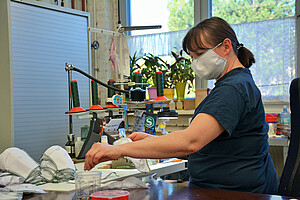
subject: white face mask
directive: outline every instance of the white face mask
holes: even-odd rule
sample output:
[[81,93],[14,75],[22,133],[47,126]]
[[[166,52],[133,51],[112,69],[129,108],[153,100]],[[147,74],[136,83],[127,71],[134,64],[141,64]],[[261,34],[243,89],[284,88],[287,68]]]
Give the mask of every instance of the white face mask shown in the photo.
[[202,55],[197,58],[193,59],[191,66],[195,73],[195,74],[201,78],[208,80],[215,79],[219,78],[225,70],[227,66],[228,62],[226,59],[221,57],[214,52],[214,48],[215,49],[221,45],[223,43],[221,43],[212,49],[209,49],[202,54]]
[[30,178],[33,174],[34,170],[38,170],[39,172],[38,165],[25,151],[20,149],[16,147],[10,147],[0,154],[0,169],[6,171],[8,171],[19,176],[24,178],[25,180]]
[[47,149],[43,154],[40,161],[40,165],[42,177],[46,179],[47,181],[52,182],[61,182],[69,180],[74,178],[76,168],[72,160],[65,149],[57,145],[54,145]]
[[58,170],[70,169],[75,170],[75,166],[72,160],[65,149],[60,146],[56,145],[49,147],[44,153],[43,156],[47,158],[45,160],[49,159],[53,162],[53,166],[50,167],[54,167]]

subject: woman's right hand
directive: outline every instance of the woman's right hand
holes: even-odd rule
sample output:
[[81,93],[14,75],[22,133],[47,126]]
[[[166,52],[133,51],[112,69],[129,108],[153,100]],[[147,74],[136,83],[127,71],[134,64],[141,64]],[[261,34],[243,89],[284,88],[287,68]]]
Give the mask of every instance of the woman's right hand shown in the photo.
[[133,132],[133,133],[127,136],[127,138],[129,138],[133,141],[137,141],[145,139],[147,139],[151,138],[156,137],[156,136],[141,132]]

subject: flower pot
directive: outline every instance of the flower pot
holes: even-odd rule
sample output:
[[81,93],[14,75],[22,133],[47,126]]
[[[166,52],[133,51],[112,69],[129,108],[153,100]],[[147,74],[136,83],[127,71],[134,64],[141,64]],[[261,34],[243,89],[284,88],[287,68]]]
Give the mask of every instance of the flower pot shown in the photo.
[[184,99],[185,96],[186,82],[180,82],[175,84],[177,99]]
[[157,96],[157,88],[148,88],[148,93],[150,101],[151,100],[155,99]]
[[175,91],[175,89],[173,88],[165,88],[164,91],[164,96],[169,99],[174,99]]

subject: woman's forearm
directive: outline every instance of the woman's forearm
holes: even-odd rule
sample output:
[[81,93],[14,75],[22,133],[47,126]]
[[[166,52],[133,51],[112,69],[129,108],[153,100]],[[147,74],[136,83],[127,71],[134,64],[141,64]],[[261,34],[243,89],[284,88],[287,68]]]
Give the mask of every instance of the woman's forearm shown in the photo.
[[125,144],[118,147],[119,151],[120,151],[122,156],[126,156],[138,158],[163,158],[180,157],[188,155],[194,152],[193,145],[186,130],[182,130],[180,131],[176,131],[169,134],[157,137],[150,138],[146,140],[143,140]]
[[198,151],[214,139],[224,131],[224,129],[216,119],[212,116],[204,113],[199,113],[195,118],[188,128],[184,130],[172,132],[172,133],[158,137],[151,138],[146,140],[138,141],[118,146],[120,155],[124,156],[128,156],[138,158],[161,158],[180,157],[185,156]]
[[[98,163],[126,156],[137,158],[163,158],[180,157],[185,156],[198,151],[199,150],[214,139],[224,131],[224,129],[216,119],[212,116],[208,114],[200,113],[195,117],[193,121],[187,129],[180,131],[176,131],[166,135],[157,137],[153,137],[148,139],[138,138],[142,135],[136,134],[135,142],[119,145],[104,145],[100,143],[95,143],[86,155],[85,164],[85,170],[89,170],[93,168]],[[129,137],[133,137],[133,135]]]

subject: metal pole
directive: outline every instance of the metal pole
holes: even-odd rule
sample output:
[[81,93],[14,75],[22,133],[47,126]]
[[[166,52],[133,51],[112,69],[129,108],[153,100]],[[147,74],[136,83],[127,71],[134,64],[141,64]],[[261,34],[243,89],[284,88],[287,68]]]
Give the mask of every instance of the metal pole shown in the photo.
[[[72,108],[72,97],[71,88],[72,72],[70,69],[68,72],[68,81],[69,97],[69,112]],[[73,126],[72,119],[72,115],[69,115],[69,134],[72,134],[73,132]]]

